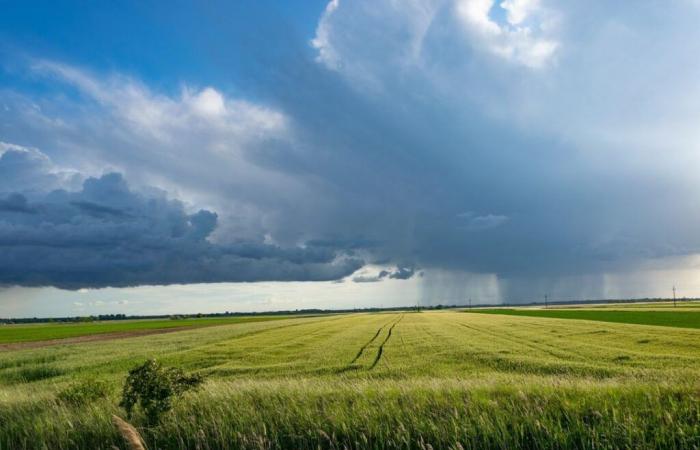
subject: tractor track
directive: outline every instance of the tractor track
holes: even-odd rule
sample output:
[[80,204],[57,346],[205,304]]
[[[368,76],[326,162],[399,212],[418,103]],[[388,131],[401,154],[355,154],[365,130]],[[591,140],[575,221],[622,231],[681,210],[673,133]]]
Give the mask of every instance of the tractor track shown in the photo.
[[378,364],[382,357],[383,353],[383,349],[385,345],[389,340],[391,338],[392,332],[395,326],[403,319],[404,315],[402,314],[399,319],[394,322],[389,329],[386,337],[380,345],[374,360],[368,370],[371,370]]
[[374,336],[360,348],[358,352],[351,362],[348,364],[351,365],[357,361],[362,355],[365,349],[375,341],[380,334],[383,329],[391,322],[389,321],[383,325],[379,328]]

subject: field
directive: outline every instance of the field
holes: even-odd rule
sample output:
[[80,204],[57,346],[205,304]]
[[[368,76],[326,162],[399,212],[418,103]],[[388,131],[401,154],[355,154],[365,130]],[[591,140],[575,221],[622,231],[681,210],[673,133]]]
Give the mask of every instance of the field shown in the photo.
[[497,309],[477,309],[470,312],[476,313],[508,315],[515,316],[542,317],[553,318],[587,320],[609,322],[689,328],[700,328],[700,310],[685,309],[680,311],[662,310],[643,310],[633,309],[621,310],[604,308],[598,309],[545,309],[523,308],[516,309],[501,308]]
[[286,316],[235,316],[233,317],[207,318],[192,318],[172,320],[168,319],[104,321],[80,323],[46,323],[14,325],[6,325],[0,326],[0,344],[13,344],[23,342],[32,342],[113,333],[127,333],[151,330],[160,330],[193,327],[199,327],[261,321],[278,320],[285,319]]
[[[132,420],[151,449],[190,448],[401,449],[538,448],[700,448],[700,329],[500,314],[479,314],[456,311],[437,311],[323,316],[228,324],[146,336],[0,352],[0,449],[43,448],[60,449],[77,448],[104,449],[127,447],[110,421],[112,413],[125,417],[118,405],[121,386],[129,368],[155,357],[162,363],[207,376],[201,390],[185,394],[157,426],[148,426],[141,415]],[[62,401],[60,393],[85,380],[103,381],[108,388],[106,396],[78,404]]]

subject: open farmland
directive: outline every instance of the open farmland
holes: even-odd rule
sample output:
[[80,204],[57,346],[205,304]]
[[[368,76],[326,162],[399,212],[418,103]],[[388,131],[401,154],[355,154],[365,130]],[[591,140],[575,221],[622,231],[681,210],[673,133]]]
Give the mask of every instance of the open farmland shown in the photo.
[[14,344],[26,342],[33,342],[117,333],[124,335],[146,331],[167,330],[182,328],[191,328],[250,322],[277,320],[285,319],[287,316],[260,316],[206,318],[166,319],[153,319],[106,321],[79,323],[49,323],[4,325],[0,326],[0,344]]
[[[33,448],[126,448],[110,420],[111,414],[125,415],[118,406],[120,389],[128,369],[153,356],[163,363],[207,376],[202,390],[186,394],[158,426],[148,426],[138,414],[133,420],[150,448],[435,448],[699,448],[700,439],[700,330],[566,319],[444,311],[339,315],[229,324],[142,337],[0,352],[0,449]],[[102,380],[109,388],[106,396],[79,405],[60,401],[60,392],[80,380]]]
[[476,309],[469,311],[474,313],[551,318],[586,320],[620,323],[675,327],[690,328],[700,328],[700,310],[687,308],[680,310],[631,309],[621,310],[605,308],[593,309],[574,308],[570,309],[558,309],[520,308],[516,309],[506,308],[496,309]]

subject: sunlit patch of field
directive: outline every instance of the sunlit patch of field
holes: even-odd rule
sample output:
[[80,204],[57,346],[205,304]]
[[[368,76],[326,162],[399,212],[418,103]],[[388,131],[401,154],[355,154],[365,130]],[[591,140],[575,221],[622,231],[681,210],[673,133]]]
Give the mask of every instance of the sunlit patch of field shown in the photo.
[[[152,356],[166,364],[205,374],[208,380],[201,391],[188,394],[158,427],[146,427],[141,417],[133,419],[151,448],[431,448],[621,448],[692,448],[700,443],[700,330],[565,319],[443,311],[339,315],[226,325],[151,336],[1,353],[0,369],[0,448],[108,448],[123,445],[110,422],[111,413],[124,414],[117,406],[119,390],[128,369]],[[57,400],[56,394],[74,381],[89,379],[104,380],[112,389],[111,396],[84,406],[67,405]]]

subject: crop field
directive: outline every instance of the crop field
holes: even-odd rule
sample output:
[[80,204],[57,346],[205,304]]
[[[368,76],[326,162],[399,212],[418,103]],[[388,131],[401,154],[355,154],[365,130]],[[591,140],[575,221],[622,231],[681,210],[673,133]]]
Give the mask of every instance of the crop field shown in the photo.
[[637,309],[615,310],[606,308],[600,309],[545,309],[523,308],[516,309],[501,308],[497,309],[477,309],[470,311],[474,313],[553,318],[586,320],[621,323],[690,328],[700,328],[700,310],[689,310],[675,311],[666,309],[662,310],[641,310]]
[[49,323],[6,325],[0,325],[0,344],[31,342],[113,333],[125,333],[149,330],[160,330],[193,327],[200,327],[229,324],[275,320],[280,320],[287,317],[275,315],[276,316],[243,316],[207,318],[164,319],[125,320],[78,323]]
[[[129,448],[111,421],[111,415],[126,416],[118,401],[128,370],[149,358],[206,377],[200,389],[184,393],[157,425],[150,424],[138,413],[130,419],[150,449],[367,449],[431,449],[700,448],[700,329],[506,314],[479,314],[456,311],[357,314],[287,318],[269,321],[246,321],[161,334],[0,352],[0,448],[98,449]],[[89,380],[106,388],[93,397],[67,401],[64,392]]]

